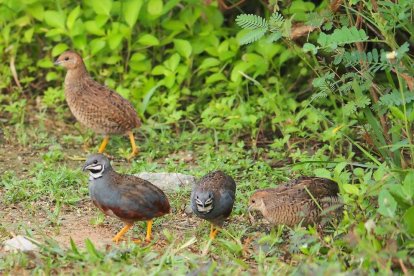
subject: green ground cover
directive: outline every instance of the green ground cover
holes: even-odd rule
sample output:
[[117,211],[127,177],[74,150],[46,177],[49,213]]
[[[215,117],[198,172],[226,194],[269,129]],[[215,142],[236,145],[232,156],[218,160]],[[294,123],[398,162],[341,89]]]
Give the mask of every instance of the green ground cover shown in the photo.
[[[0,272],[7,274],[115,273],[182,274],[323,274],[410,274],[413,269],[414,201],[413,122],[414,118],[413,13],[412,1],[271,1],[267,4],[249,1],[230,10],[220,9],[217,1],[165,0],[132,1],[92,0],[82,1],[0,0],[0,190],[0,242],[18,234],[32,236],[41,242],[40,252],[33,254],[0,252]],[[154,227],[155,237],[152,243],[139,245],[128,242],[119,245],[100,243],[99,238],[114,235],[121,225],[118,221],[104,218],[88,201],[87,176],[81,172],[82,161],[77,159],[96,151],[101,138],[76,123],[64,100],[63,87],[64,72],[53,66],[53,59],[69,48],[81,53],[92,76],[130,100],[140,115],[144,125],[136,132],[141,154],[131,164],[124,161],[130,151],[127,139],[118,136],[112,139],[108,149],[117,170],[124,173],[153,172],[182,172],[199,177],[212,170],[220,168],[233,176],[237,183],[237,200],[231,218],[214,242],[208,240],[208,224],[186,213],[190,192],[188,188],[169,195],[173,209],[172,214],[157,220]],[[255,189],[274,186],[301,175],[329,177],[337,182],[345,205],[343,220],[321,231],[314,227],[290,229],[249,222],[246,212],[248,199]],[[143,225],[138,224],[131,235],[143,236]]]

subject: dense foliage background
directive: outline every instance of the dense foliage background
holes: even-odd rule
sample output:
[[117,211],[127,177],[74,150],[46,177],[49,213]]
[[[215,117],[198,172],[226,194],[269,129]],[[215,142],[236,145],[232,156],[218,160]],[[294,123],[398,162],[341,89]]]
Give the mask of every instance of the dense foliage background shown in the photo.
[[[28,128],[41,126],[46,117],[71,123],[71,115],[64,101],[63,86],[64,72],[53,67],[53,60],[65,50],[72,49],[81,53],[89,71],[95,79],[114,89],[133,103],[144,122],[143,140],[160,139],[161,145],[172,138],[182,142],[151,153],[151,158],[157,158],[186,147],[187,142],[213,145],[202,150],[217,151],[224,144],[245,152],[253,162],[245,165],[235,157],[233,171],[241,175],[241,170],[262,170],[277,175],[271,180],[303,174],[329,177],[338,182],[346,208],[344,218],[337,230],[335,243],[326,240],[309,242],[300,252],[312,263],[334,267],[342,271],[360,269],[369,273],[398,271],[405,274],[414,266],[414,161],[413,127],[414,115],[414,43],[413,4],[411,0],[390,1],[372,0],[330,1],[246,1],[232,8],[226,1],[174,0],[88,0],[80,3],[76,1],[22,0],[0,0],[0,104],[0,122],[6,142],[28,146],[33,138],[28,133]],[[11,196],[16,190],[11,183],[17,179],[7,174],[1,182],[6,195]],[[151,151],[152,144],[147,141],[143,151]],[[52,154],[43,159],[62,160]],[[262,161],[261,166],[254,166],[254,161]]]

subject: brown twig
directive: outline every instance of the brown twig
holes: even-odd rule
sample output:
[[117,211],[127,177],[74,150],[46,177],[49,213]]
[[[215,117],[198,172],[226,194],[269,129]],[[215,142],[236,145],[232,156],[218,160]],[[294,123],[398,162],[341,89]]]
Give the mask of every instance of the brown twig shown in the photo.
[[229,10],[234,8],[235,7],[239,6],[245,2],[245,0],[241,0],[236,3],[233,4],[229,6],[225,3],[225,0],[218,0],[218,4],[220,9],[223,10]]
[[331,2],[330,7],[331,11],[334,13],[336,13],[338,9],[339,9],[342,4],[343,0],[335,0]]
[[21,89],[22,89],[22,87],[18,78],[18,77],[15,65],[15,55],[12,54],[10,58],[10,69],[12,73],[13,77],[14,80],[17,86]]

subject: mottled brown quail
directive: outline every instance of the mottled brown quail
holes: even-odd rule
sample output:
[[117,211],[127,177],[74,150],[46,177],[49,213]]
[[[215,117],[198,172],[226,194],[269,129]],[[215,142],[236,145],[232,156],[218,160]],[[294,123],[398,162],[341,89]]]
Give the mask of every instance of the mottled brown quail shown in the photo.
[[59,58],[55,61],[55,65],[60,65],[67,69],[67,72],[64,83],[66,100],[71,111],[77,120],[84,125],[97,133],[105,135],[98,152],[103,153],[109,140],[109,135],[116,134],[128,134],[132,148],[132,152],[129,158],[132,158],[137,155],[139,150],[135,143],[133,129],[140,127],[141,123],[132,104],[117,93],[93,80],[87,71],[84,63],[80,55],[71,51],[67,51],[59,56]]
[[117,243],[129,229],[133,227],[134,222],[143,220],[147,221],[147,229],[146,240],[150,242],[152,228],[153,218],[162,216],[170,212],[170,205],[166,196],[162,190],[149,182],[136,176],[119,174],[113,170],[108,158],[102,154],[94,154],[89,156],[82,170],[90,172],[89,183],[89,192],[94,205],[107,215],[118,218],[124,222],[125,226],[112,240]]
[[197,182],[193,188],[191,196],[191,206],[193,211],[197,216],[210,222],[211,223],[210,238],[214,239],[217,234],[218,229],[213,226],[221,227],[225,219],[230,216],[235,199],[236,188],[236,184],[233,179],[233,178],[221,171],[213,171],[203,177]]
[[314,223],[323,223],[333,218],[342,216],[342,202],[339,196],[339,189],[337,183],[328,179],[316,177],[302,177],[274,188],[263,189],[255,191],[249,200],[249,213],[255,210],[260,211],[265,219],[273,225],[277,225],[282,224],[291,227],[300,224],[304,226]]

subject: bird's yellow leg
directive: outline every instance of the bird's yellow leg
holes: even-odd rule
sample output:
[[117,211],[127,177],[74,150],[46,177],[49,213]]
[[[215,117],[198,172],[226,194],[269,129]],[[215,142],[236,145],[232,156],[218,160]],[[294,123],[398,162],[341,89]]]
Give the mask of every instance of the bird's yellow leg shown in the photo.
[[210,238],[211,239],[215,239],[216,236],[218,232],[218,229],[214,229],[214,225],[212,224],[211,223]]
[[133,227],[133,224],[126,224],[114,237],[112,240],[113,242],[118,243],[129,229]]
[[128,132],[128,134],[130,141],[132,149],[132,153],[130,155],[128,159],[130,160],[131,159],[136,156],[139,152],[139,148],[136,145],[134,135],[132,131]]
[[98,150],[99,153],[103,153],[104,152],[107,145],[109,141],[109,136],[106,135],[103,140]]
[[150,242],[149,241],[151,240],[151,236],[152,228],[153,220],[148,220],[147,222],[147,226],[146,241]]

